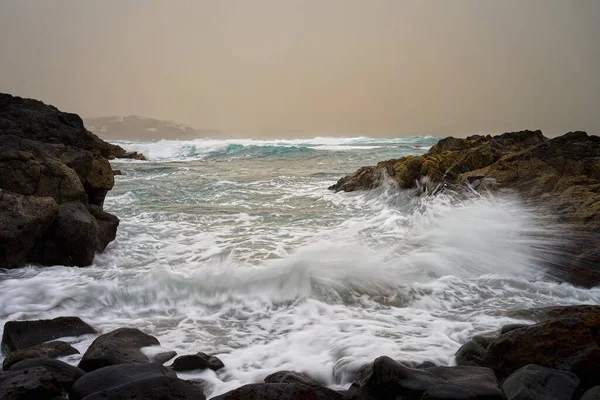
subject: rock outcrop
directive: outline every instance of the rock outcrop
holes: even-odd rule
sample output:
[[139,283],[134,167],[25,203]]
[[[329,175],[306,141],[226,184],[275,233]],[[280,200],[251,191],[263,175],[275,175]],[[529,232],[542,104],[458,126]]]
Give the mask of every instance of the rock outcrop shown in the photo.
[[448,138],[441,140],[422,156],[411,156],[380,162],[375,166],[363,167],[351,175],[344,177],[328,189],[346,192],[376,188],[388,177],[394,180],[400,188],[429,193],[450,189],[455,190],[466,187],[480,191],[512,189],[527,203],[542,208],[545,214],[555,216],[557,221],[569,225],[571,229],[570,242],[556,253],[562,253],[561,257],[553,262],[561,268],[556,268],[556,275],[573,283],[588,286],[600,283],[600,199],[600,136],[591,136],[584,132],[571,132],[559,137],[549,139],[543,136],[541,131],[509,132],[498,136],[471,136],[464,139]]
[[80,117],[75,114],[66,113],[36,100],[19,98],[6,94],[0,94],[0,268],[15,268],[27,263],[50,265],[86,266],[92,263],[95,252],[102,252],[110,241],[114,240],[118,223],[118,218],[103,211],[103,205],[106,194],[114,185],[113,173],[108,160],[112,146],[86,130]]

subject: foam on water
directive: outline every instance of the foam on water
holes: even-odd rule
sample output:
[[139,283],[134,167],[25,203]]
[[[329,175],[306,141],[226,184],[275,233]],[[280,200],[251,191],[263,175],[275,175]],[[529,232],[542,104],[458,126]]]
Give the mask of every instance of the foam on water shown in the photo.
[[[201,351],[217,354],[226,364],[225,370],[185,373],[180,377],[207,380],[209,397],[247,383],[257,382],[274,371],[289,369],[303,372],[332,387],[346,387],[360,367],[381,355],[411,362],[431,361],[441,364],[452,364],[454,351],[471,336],[515,321],[505,311],[560,304],[599,303],[600,289],[582,289],[548,279],[543,266],[552,258],[562,227],[555,226],[511,195],[493,196],[447,194],[415,197],[389,183],[371,192],[335,194],[325,189],[340,176],[330,171],[340,165],[348,171],[377,158],[371,147],[382,143],[362,138],[322,145],[366,146],[363,151],[340,152],[334,149],[293,155],[249,156],[234,162],[153,162],[116,164],[126,175],[117,177],[116,187],[106,199],[105,208],[122,218],[117,238],[88,268],[32,267],[0,273],[0,323],[13,319],[49,318],[62,315],[78,315],[104,332],[123,326],[135,326],[158,337],[163,347],[185,354]],[[397,157],[413,151],[398,141],[386,153]],[[93,336],[71,339],[83,353]],[[412,139],[406,142],[419,147],[420,142]],[[305,144],[282,141],[291,147]],[[66,360],[76,364],[78,356]]]

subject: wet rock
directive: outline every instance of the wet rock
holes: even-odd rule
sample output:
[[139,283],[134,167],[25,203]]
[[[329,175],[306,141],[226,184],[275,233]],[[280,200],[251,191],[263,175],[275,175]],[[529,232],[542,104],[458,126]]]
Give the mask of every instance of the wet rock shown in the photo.
[[119,219],[115,216],[102,210],[99,206],[90,205],[89,210],[90,214],[95,218],[97,224],[98,234],[97,236],[96,251],[103,252],[108,244],[116,239],[117,230],[119,223]]
[[138,380],[91,394],[83,398],[85,400],[129,400],[133,399],[156,400],[179,400],[183,399],[190,400],[205,400],[206,398],[199,384],[182,380],[177,378],[162,376]]
[[115,176],[119,176],[123,175],[123,172],[121,170],[117,169],[113,169],[113,175]]
[[79,368],[87,372],[111,365],[134,363],[147,363],[151,360],[140,350],[143,347],[160,345],[159,341],[154,337],[144,333],[137,329],[131,328],[120,328],[116,330],[102,335],[95,339],[87,350],[79,364]]
[[562,317],[507,332],[494,341],[488,348],[484,361],[489,367],[494,369],[500,379],[504,379],[519,369],[529,364],[534,364],[549,368],[565,370],[574,373],[581,381],[581,386],[583,390],[590,388],[596,384],[600,375],[600,349],[598,345],[600,341],[600,314],[595,311],[587,312],[578,312],[574,308],[570,314],[564,312]]
[[316,388],[318,391],[331,398],[342,397],[343,395],[335,391],[324,386],[319,382],[302,373],[298,373],[294,371],[278,371],[268,376],[264,379],[264,383],[285,384],[300,384],[310,386]]
[[149,357],[152,362],[156,362],[160,364],[163,364],[171,359],[177,355],[178,354],[174,351],[166,351],[158,353],[157,353],[152,356]]
[[130,364],[124,364],[116,365],[100,368],[86,374],[74,383],[70,395],[70,400],[79,400],[91,394],[144,379],[159,377],[169,377],[176,378],[177,376],[172,370],[157,363],[148,363],[144,364],[132,363]]
[[121,158],[125,159],[146,160],[145,156],[141,153],[135,152],[128,152],[120,146],[114,144],[110,144],[110,152],[109,159]]
[[438,367],[426,369],[427,371],[444,380],[443,384],[433,386],[427,389],[425,393],[432,399],[451,399],[454,397],[444,397],[454,393],[463,397],[468,392],[474,395],[476,399],[499,400],[503,400],[504,396],[494,373],[491,369],[487,368],[467,366],[458,366],[456,367]]
[[575,392],[579,383],[579,378],[572,373],[555,369],[552,369],[530,364],[519,369],[509,376],[503,384],[502,388],[508,400],[570,400]]
[[95,253],[98,248],[98,242],[99,228],[96,219],[92,216],[81,202],[68,202],[59,205],[58,212],[54,225],[50,232],[42,242],[38,251],[37,259],[43,260],[43,264],[55,265],[78,266],[82,267],[91,264],[94,258]]
[[479,397],[474,393],[469,390],[462,387],[450,384],[440,384],[432,387],[427,390],[419,400],[473,400],[482,399],[482,397]]
[[75,354],[79,354],[79,351],[66,342],[60,341],[54,341],[36,345],[25,349],[11,351],[3,362],[3,369],[7,370],[14,364],[27,359],[40,358],[53,358],[62,357]]
[[376,359],[368,368],[364,377],[359,383],[359,398],[362,400],[394,400],[399,397],[414,398],[420,398],[425,392],[429,388],[437,384],[442,384],[446,383],[444,380],[427,371],[412,369],[400,364],[388,357],[384,356]]
[[201,352],[196,353],[198,354],[190,355],[184,355],[179,357],[175,359],[172,365],[173,370],[178,371],[186,371],[198,369],[210,369],[216,371],[224,367],[223,361],[214,356],[210,356]]
[[50,229],[58,212],[58,207],[54,199],[50,197],[39,197],[25,196],[9,193],[0,189],[0,268],[10,268],[24,264],[28,260],[32,259],[36,244]]
[[600,400],[600,386],[595,386],[585,392],[583,396],[582,396],[580,400]]
[[92,327],[77,317],[60,317],[49,320],[11,321],[5,322],[2,339],[2,348],[3,352],[8,353],[15,350],[23,349],[63,337],[70,337],[97,333]]
[[291,383],[263,383],[261,384],[252,384],[246,385],[219,396],[214,397],[210,400],[270,400],[274,399],[287,400],[340,400],[344,397],[339,393],[333,391],[326,393],[315,387],[301,384]]
[[53,400],[66,399],[62,388],[57,379],[43,367],[36,367],[10,371],[6,371],[0,372],[0,399],[5,400],[23,400],[44,399]]
[[506,333],[515,329],[518,329],[530,326],[530,324],[509,324],[501,327],[500,332],[502,334]]
[[456,359],[456,364],[460,366],[485,366],[483,359],[486,353],[486,349],[480,344],[474,340],[470,340],[460,347],[455,355]]
[[69,391],[74,383],[86,373],[78,368],[61,361],[47,358],[33,358],[31,359],[23,360],[13,365],[8,369],[11,371],[15,371],[39,367],[46,369],[58,382],[65,391]]

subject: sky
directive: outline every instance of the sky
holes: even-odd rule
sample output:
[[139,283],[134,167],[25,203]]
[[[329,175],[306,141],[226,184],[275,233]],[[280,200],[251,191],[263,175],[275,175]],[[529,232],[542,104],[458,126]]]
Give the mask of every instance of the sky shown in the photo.
[[0,91],[38,99],[84,117],[136,114],[188,124],[199,129],[214,129],[247,136],[304,136],[327,135],[411,136],[416,135],[455,136],[539,128],[550,136],[578,129],[600,135],[600,1],[596,0],[437,0],[187,0],[0,0]]

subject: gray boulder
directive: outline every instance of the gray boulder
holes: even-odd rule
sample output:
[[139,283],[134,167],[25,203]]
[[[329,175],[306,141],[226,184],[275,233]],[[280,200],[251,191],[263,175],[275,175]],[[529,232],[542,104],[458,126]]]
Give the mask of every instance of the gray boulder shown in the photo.
[[66,342],[60,341],[54,341],[36,345],[25,349],[11,351],[7,356],[3,362],[3,369],[5,370],[9,369],[12,365],[27,359],[40,358],[53,358],[62,357],[75,354],[79,354],[79,351]]
[[160,376],[139,380],[94,393],[84,397],[84,400],[129,400],[133,399],[156,400],[206,400],[200,384],[166,376]]
[[69,391],[74,383],[86,373],[78,368],[61,361],[47,358],[35,358],[21,361],[11,366],[9,370],[14,371],[25,370],[33,368],[41,367],[47,370],[57,381],[65,391]]

